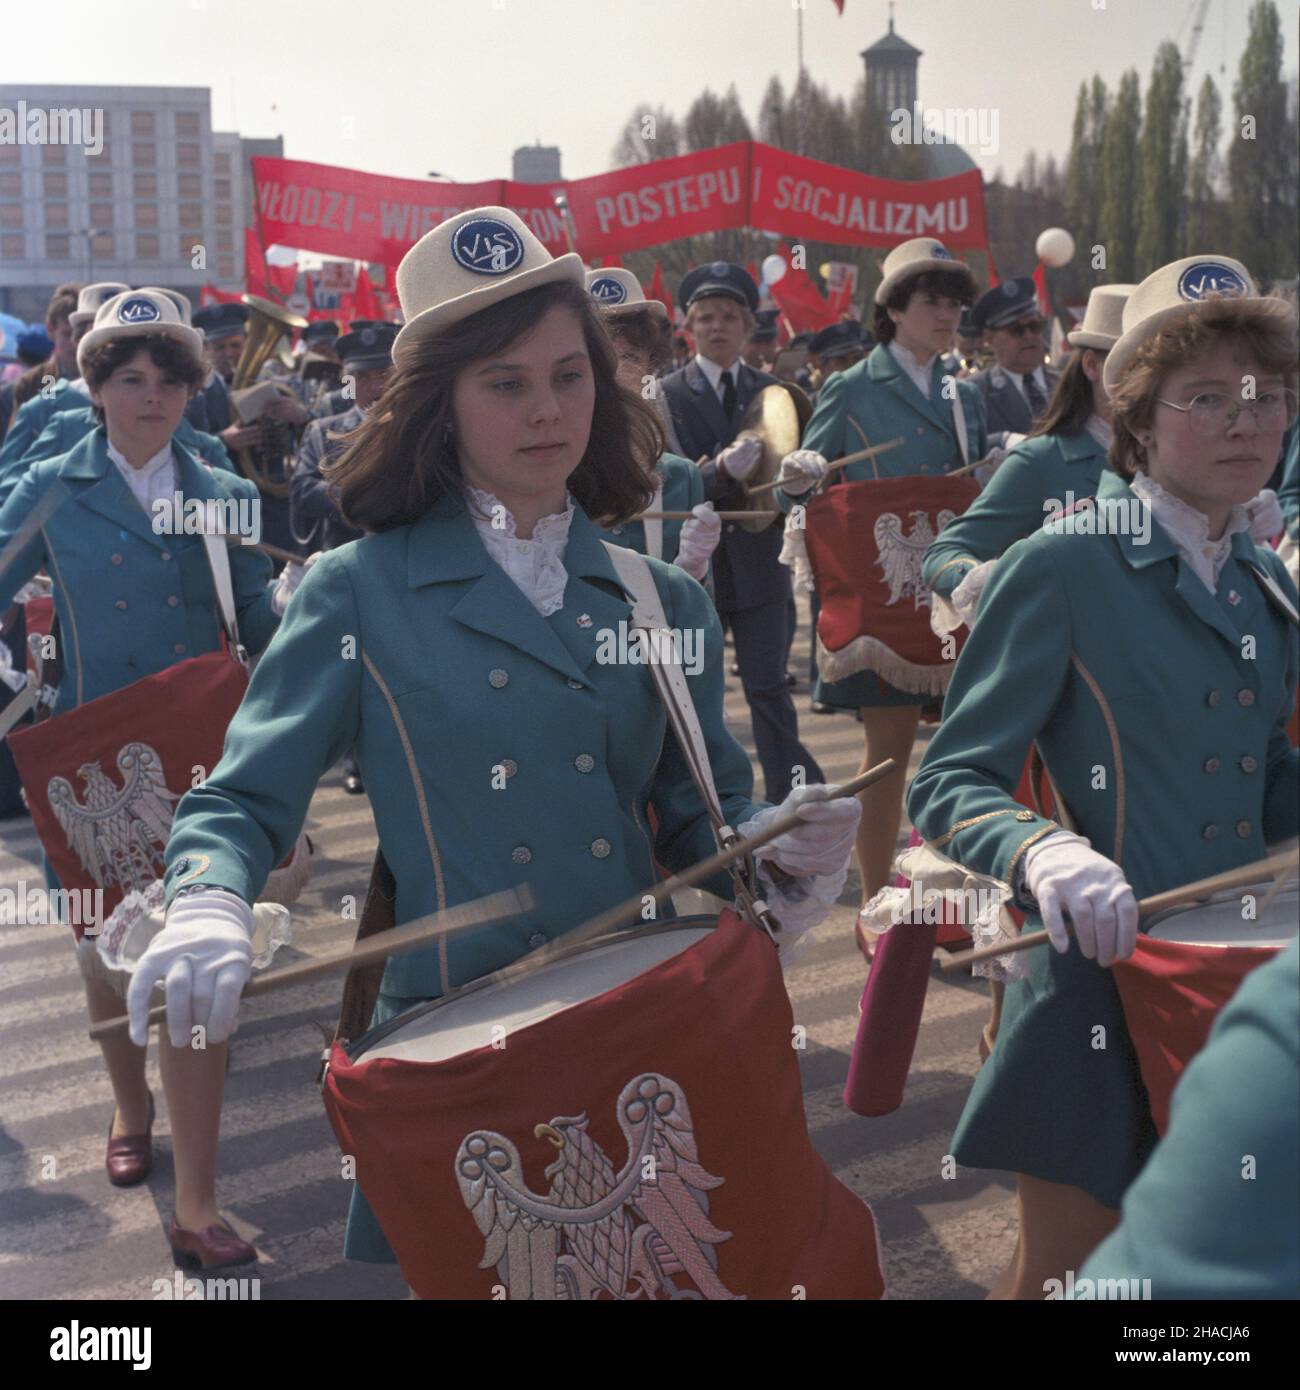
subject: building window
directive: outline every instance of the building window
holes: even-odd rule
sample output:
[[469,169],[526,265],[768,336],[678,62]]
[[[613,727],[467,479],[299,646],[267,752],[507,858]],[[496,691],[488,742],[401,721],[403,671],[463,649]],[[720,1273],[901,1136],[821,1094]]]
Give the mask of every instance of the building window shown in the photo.
[[136,246],[136,254],[138,259],[155,260],[159,258],[159,239],[157,233],[138,233],[135,238]]
[[231,226],[233,221],[231,208],[229,204],[219,204],[216,211],[216,220],[219,226]]
[[25,259],[25,242],[22,234],[4,234],[0,239],[0,251],[6,260],[18,260]]
[[22,193],[22,181],[21,174],[17,172],[0,173],[0,196],[7,196],[20,197]]
[[177,176],[178,195],[183,198],[198,198],[202,196],[201,175],[182,173]]
[[67,164],[67,146],[60,144],[48,143],[42,146],[42,160],[44,164],[63,165]]
[[175,118],[175,133],[178,138],[195,138],[201,135],[201,118],[198,112],[177,112]]
[[112,227],[114,220],[114,212],[113,205],[109,203],[92,203],[89,208],[91,225],[98,227]]
[[91,239],[91,254],[96,257],[104,258],[113,257],[115,253],[114,248],[114,237],[110,231],[101,231]]
[[133,136],[153,137],[155,133],[155,116],[153,112],[145,111],[134,111],[131,115],[131,132]]
[[231,188],[232,186],[230,178],[219,178],[214,181],[214,196],[218,199],[230,200],[231,196]]
[[45,253],[47,260],[66,261],[70,259],[70,237],[65,233],[58,234],[48,233],[45,239]]
[[195,248],[201,245],[203,240],[201,234],[194,232],[183,232],[180,237],[180,256],[186,259],[190,258]]
[[43,191],[46,198],[66,198],[68,194],[68,176],[63,173],[46,173],[43,177]]
[[0,164],[17,164],[21,162],[21,148],[16,144],[0,143]]
[[217,236],[217,247],[219,252],[226,252],[233,251],[234,247],[234,239],[231,230],[219,230]]
[[181,168],[197,168],[200,164],[200,146],[195,143],[177,143],[176,148],[176,158],[177,166]]
[[113,197],[113,186],[111,173],[91,173],[88,180],[89,186],[89,193],[91,197]]
[[179,220],[182,226],[196,227],[202,224],[203,220],[201,204],[182,203],[179,207]]
[[135,227],[140,228],[156,228],[158,224],[158,208],[156,203],[142,202],[136,204],[134,209],[135,217]]
[[157,197],[157,178],[156,174],[136,173],[133,176],[133,189],[135,197]]
[[226,280],[230,280],[235,278],[235,263],[233,257],[224,256],[218,258],[218,270],[219,278]]
[[21,204],[0,204],[0,227],[19,228],[23,227],[23,210]]
[[156,163],[156,146],[152,143],[135,142],[133,146],[133,167],[153,167]]
[[217,173],[228,174],[231,172],[231,155],[227,152],[219,152],[214,155],[214,168]]
[[65,228],[69,226],[68,203],[47,203],[44,209],[44,220],[47,225],[54,228]]

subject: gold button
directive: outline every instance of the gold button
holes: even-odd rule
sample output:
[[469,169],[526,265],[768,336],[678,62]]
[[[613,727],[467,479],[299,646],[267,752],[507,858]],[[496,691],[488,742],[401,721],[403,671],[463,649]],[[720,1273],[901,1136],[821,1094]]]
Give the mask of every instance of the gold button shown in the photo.
[[1252,706],[1255,702],[1255,696],[1254,692],[1248,689],[1242,689],[1237,694],[1236,698],[1238,703],[1241,707],[1248,708]]
[[1236,833],[1240,838],[1246,838],[1251,834],[1252,828],[1251,823],[1244,819],[1237,822],[1235,827]]
[[1034,813],[1028,810],[1022,810],[1016,813],[1015,820],[1022,822],[1027,822],[1034,819]]
[[512,850],[511,855],[512,862],[522,865],[530,863],[532,856],[531,851],[525,846],[517,846]]
[[508,674],[504,669],[497,668],[490,671],[488,676],[489,684],[494,688],[500,689],[507,685],[509,678]]
[[1220,767],[1220,760],[1216,757],[1211,757],[1206,759],[1203,765],[1203,770],[1207,773],[1216,773]]
[[114,553],[111,557],[111,563],[115,565],[121,565],[123,562],[123,556],[119,553]]
[[513,777],[518,772],[518,764],[512,759],[506,758],[500,760],[499,765],[507,778]]
[[1208,692],[1206,696],[1206,702],[1209,707],[1214,708],[1219,705],[1221,698],[1221,694],[1219,690],[1215,689]]
[[128,606],[127,601],[123,599],[118,599],[115,603],[115,607],[119,610],[125,611]]
[[169,595],[167,601],[168,606],[175,607],[179,605],[179,598],[175,595]]
[[575,767],[581,773],[590,773],[594,768],[595,764],[595,760],[593,756],[587,753],[579,754],[575,761]]
[[1247,774],[1254,773],[1258,767],[1258,763],[1256,759],[1248,755],[1242,757],[1240,761],[1240,766],[1242,771]]
[[1202,838],[1206,840],[1212,840],[1218,835],[1218,826],[1211,824],[1204,827],[1202,833]]
[[165,551],[161,553],[161,559],[165,562],[169,561],[173,558],[170,552]]
[[177,643],[174,647],[174,653],[178,655],[184,655],[187,649],[185,644],[181,643]]
[[612,851],[612,847],[609,841],[601,837],[592,842],[590,849],[592,856],[598,859],[602,859],[608,857]]

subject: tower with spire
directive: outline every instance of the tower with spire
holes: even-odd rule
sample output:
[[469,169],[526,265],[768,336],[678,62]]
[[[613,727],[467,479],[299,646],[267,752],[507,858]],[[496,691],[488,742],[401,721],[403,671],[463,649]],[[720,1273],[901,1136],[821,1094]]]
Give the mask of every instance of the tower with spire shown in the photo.
[[911,109],[917,98],[917,69],[921,51],[896,34],[894,28],[893,5],[891,0],[888,33],[864,50],[861,55],[865,65],[868,87],[883,110]]

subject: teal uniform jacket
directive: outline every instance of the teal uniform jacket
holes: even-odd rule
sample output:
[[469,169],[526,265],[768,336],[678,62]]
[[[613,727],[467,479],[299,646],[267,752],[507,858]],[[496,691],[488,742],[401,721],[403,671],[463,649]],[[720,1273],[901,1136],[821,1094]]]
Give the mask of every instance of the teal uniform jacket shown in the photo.
[[[64,410],[53,415],[39,436],[16,464],[5,473],[0,473],[0,506],[6,500],[28,468],[40,460],[65,454],[82,439],[100,427],[91,406]],[[232,472],[236,470],[223,441],[218,437],[196,429],[182,416],[174,436],[177,443],[197,454],[208,466]]]
[[[52,579],[55,607],[60,626],[64,672],[54,709],[56,714],[162,670],[179,661],[219,648],[220,621],[206,553],[200,535],[159,534],[108,456],[106,434],[98,429],[62,456],[37,462],[23,477],[0,510],[0,553],[23,528],[33,510],[56,484],[69,492],[19,550],[0,577],[0,611],[9,604],[14,593],[43,567]],[[229,551],[240,639],[251,653],[264,648],[279,621],[271,609],[271,561],[247,547],[234,544]],[[177,442],[173,439],[179,489],[186,499],[257,498],[252,482],[210,468]]]
[[[834,374],[821,389],[814,412],[804,433],[800,448],[818,451],[829,461],[901,437],[904,443],[876,457],[851,464],[831,477],[845,482],[940,474],[964,465],[953,419],[954,401],[943,396],[945,369],[941,356],[931,364],[931,398],[926,400],[883,343],[851,368]],[[898,690],[872,672],[863,671],[836,682],[818,681],[814,699],[838,707],[894,705],[927,705],[936,697]],[[983,398],[970,382],[957,380],[955,386],[966,423],[969,460],[973,462],[988,454]],[[798,500],[776,489],[777,504],[787,513]]]
[[1300,942],[1293,942],[1276,959],[1249,975],[1216,1021],[1205,1048],[1192,1060],[1174,1091],[1169,1130],[1123,1200],[1121,1225],[1084,1262],[1081,1280],[1149,1279],[1152,1299],[1300,1299],[1300,1183],[1297,1172],[1300,1143]]
[[[1032,741],[1036,740],[1079,830],[1095,850],[1120,864],[1138,899],[1262,858],[1267,845],[1296,834],[1300,817],[1300,752],[1289,746],[1285,727],[1294,707],[1300,652],[1296,632],[1264,593],[1247,562],[1259,564],[1294,604],[1295,589],[1275,555],[1238,532],[1214,596],[1192,572],[1148,511],[1149,536],[1084,534],[1090,507],[1014,545],[1000,561],[984,593],[980,618],[956,664],[944,715],[909,792],[908,813],[924,839],[961,864],[1015,886],[1025,850],[1055,828],[1012,798]],[[1112,975],[1073,949],[1063,956],[1045,945],[1028,952],[1029,978],[1008,985],[996,1047],[977,1077],[954,1141],[954,1156],[967,1166],[1006,1169],[1086,1189],[1097,1201],[1114,1208],[1150,1153],[1155,1133]],[[1131,503],[1138,500],[1120,477],[1106,473],[1097,499]],[[1032,911],[1025,929],[1041,925]]]
[[[698,467],[687,459],[665,452],[659,459],[658,471],[662,478],[662,510],[690,510],[705,501],[703,477]],[[644,522],[632,521],[609,529],[605,534],[610,542],[649,555]],[[685,523],[679,519],[662,522],[663,553],[655,557],[671,564],[678,554],[681,529]]]
[[[657,881],[656,862],[679,870],[715,852],[710,824],[645,667],[606,660],[632,611],[597,529],[579,509],[572,522],[564,558],[569,577],[562,609],[545,619],[488,554],[459,498],[444,497],[421,520],[326,551],[302,582],[227,734],[223,758],[206,783],[179,802],[167,851],[168,898],[184,883],[227,888],[251,903],[295,841],[319,778],[352,748],[373,801],[381,848],[397,882],[397,923],[507,888],[531,884],[538,904],[524,917],[393,958],[382,980],[385,995],[429,998],[498,968]],[[703,670],[689,677],[724,812],[733,826],[756,814],[749,759],[722,722],[722,644],[718,620],[703,589],[679,568],[650,561],[670,626],[703,639]],[[724,874],[706,886],[729,899],[732,895]],[[646,820],[652,803],[659,820],[656,834]]]
[[1106,451],[1086,430],[1073,434],[1037,435],[1013,449],[969,508],[945,527],[923,557],[922,576],[927,587],[947,598],[974,565],[998,558],[1016,541],[1036,532],[1049,514],[1063,510],[1077,500],[1095,494],[1106,463]]
[[1284,451],[1283,474],[1277,492],[1279,503],[1283,513],[1286,533],[1291,539],[1300,541],[1300,422],[1293,422],[1284,438]]
[[72,381],[61,377],[51,388],[48,394],[39,394],[24,403],[14,415],[0,450],[0,480],[15,466],[40,435],[53,416],[63,411],[83,408],[89,405],[89,397],[80,390],[72,390]]

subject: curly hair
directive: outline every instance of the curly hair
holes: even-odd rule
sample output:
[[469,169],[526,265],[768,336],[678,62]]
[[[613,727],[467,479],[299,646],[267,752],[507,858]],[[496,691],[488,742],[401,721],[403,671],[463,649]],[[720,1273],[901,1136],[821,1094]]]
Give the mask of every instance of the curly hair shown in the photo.
[[[205,378],[206,368],[185,346],[174,338],[159,334],[128,336],[110,340],[88,350],[82,363],[82,377],[92,390],[99,391],[117,369],[134,359],[142,349],[147,351],[153,364],[191,388],[197,387]],[[92,409],[100,423],[104,420],[103,408],[92,403]]]
[[975,300],[975,284],[970,272],[963,268],[929,270],[904,278],[890,292],[885,301],[874,305],[873,316],[873,333],[878,343],[886,346],[897,336],[897,326],[889,314],[890,309],[901,312],[906,310],[913,296],[918,293],[931,292],[956,300],[964,306],[970,306]]

